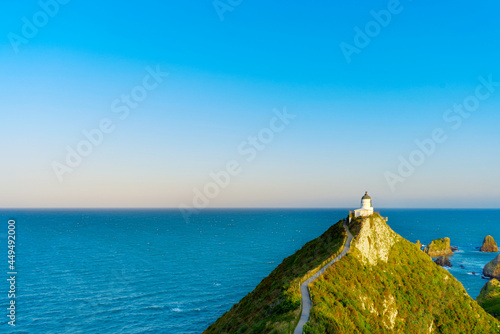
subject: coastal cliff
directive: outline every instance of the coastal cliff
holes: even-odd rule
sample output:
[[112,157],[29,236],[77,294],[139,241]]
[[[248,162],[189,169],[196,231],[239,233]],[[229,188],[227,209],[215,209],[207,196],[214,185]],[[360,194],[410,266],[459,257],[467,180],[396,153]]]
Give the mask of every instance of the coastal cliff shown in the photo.
[[[468,332],[472,330],[478,333],[500,333],[500,322],[483,310],[467,293],[461,284],[451,274],[434,263],[430,257],[413,244],[396,234],[378,214],[366,217],[352,219],[348,226],[354,237],[350,252],[327,269],[324,274],[309,285],[310,296],[313,303],[309,320],[304,327],[304,333],[435,333]],[[300,316],[300,299],[299,284],[329,258],[341,252],[346,233],[340,221],[321,236],[307,244],[293,255],[287,258],[249,294],[208,328],[204,333],[292,333]]]

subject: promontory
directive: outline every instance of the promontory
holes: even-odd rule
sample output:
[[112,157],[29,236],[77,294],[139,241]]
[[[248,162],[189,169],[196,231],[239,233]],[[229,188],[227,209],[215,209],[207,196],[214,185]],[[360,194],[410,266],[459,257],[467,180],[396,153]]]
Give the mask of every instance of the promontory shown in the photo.
[[293,333],[301,315],[301,299],[300,284],[342,251],[346,237],[346,231],[343,226],[344,222],[354,238],[347,254],[327,268],[325,272],[309,285],[309,292],[312,303],[309,318],[303,329],[304,333],[500,333],[500,322],[488,313],[473,299],[469,296],[463,286],[446,270],[435,264],[429,256],[419,250],[416,246],[393,231],[379,214],[374,213],[369,216],[355,217],[351,215],[333,225],[321,236],[307,243],[294,254],[288,257],[250,293],[206,329],[204,333]]

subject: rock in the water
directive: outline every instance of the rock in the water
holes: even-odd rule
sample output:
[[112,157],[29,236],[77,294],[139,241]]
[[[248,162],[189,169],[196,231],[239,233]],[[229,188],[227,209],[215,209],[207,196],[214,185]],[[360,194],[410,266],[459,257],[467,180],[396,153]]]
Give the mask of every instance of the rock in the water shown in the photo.
[[482,247],[481,246],[480,251],[485,252],[498,252],[499,250],[497,245],[495,241],[492,236],[489,235],[484,238],[484,239]]
[[499,255],[494,259],[486,264],[483,270],[483,275],[487,277],[495,278],[500,279],[500,255]]
[[422,245],[420,241],[418,239],[416,243],[416,244],[419,249],[421,250],[422,249]]
[[497,279],[493,279],[485,284],[476,300],[485,310],[496,318],[500,319],[500,281],[496,280]]
[[443,267],[452,267],[452,265],[449,259],[449,256],[439,256],[434,262],[439,265]]
[[445,238],[433,240],[432,242],[425,247],[424,252],[428,254],[428,255],[432,257],[436,257],[448,255],[453,255],[453,253],[450,244],[450,238],[446,237]]

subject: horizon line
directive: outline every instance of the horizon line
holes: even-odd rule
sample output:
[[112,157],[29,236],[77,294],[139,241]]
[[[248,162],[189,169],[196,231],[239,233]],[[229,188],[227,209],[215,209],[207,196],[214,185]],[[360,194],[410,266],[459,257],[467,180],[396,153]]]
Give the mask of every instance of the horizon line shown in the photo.
[[[0,210],[17,210],[21,209],[26,210],[97,210],[178,210],[180,211],[185,209],[174,207],[22,207],[6,208],[0,207]],[[221,210],[262,210],[266,209],[277,210],[299,210],[303,209],[334,210],[353,210],[353,208],[347,207],[209,207],[211,208],[192,209],[196,211]],[[386,209],[417,210],[425,209],[426,210],[496,210],[500,210],[500,207],[472,207],[468,208],[464,207],[390,207],[380,207],[379,209],[385,210]]]

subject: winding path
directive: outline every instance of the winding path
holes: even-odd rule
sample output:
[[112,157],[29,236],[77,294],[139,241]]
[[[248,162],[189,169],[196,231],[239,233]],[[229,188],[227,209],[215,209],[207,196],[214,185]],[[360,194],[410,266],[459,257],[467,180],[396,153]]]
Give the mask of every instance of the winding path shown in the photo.
[[334,259],[321,268],[318,272],[308,279],[301,284],[300,288],[302,300],[302,311],[300,319],[294,331],[294,334],[302,334],[304,325],[305,325],[309,318],[310,312],[312,305],[309,292],[308,285],[315,280],[321,275],[325,272],[328,267],[342,258],[350,249],[351,244],[353,237],[348,228],[346,224],[346,220],[345,219],[343,225],[347,233],[348,238],[347,239],[342,252]]

